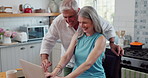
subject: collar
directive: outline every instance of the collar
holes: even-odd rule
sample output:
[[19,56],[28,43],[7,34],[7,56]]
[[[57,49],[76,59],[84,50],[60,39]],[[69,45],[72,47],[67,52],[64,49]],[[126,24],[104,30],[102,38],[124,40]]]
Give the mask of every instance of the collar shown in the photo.
[[65,21],[66,22],[66,26],[69,27],[70,27],[69,24]]

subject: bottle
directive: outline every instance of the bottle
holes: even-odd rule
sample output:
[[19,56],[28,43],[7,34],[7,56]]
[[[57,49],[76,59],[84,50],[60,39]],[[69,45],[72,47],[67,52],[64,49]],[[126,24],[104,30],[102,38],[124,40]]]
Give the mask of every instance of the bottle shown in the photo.
[[51,10],[49,6],[47,10],[49,14],[50,12],[51,14]]
[[19,11],[22,13],[24,9],[23,8],[23,4],[20,4],[19,7]]
[[1,6],[1,12],[5,12],[5,7],[3,6]]
[[48,12],[52,11],[51,12],[51,13],[55,13],[58,12],[58,6],[54,0],[52,0],[49,4],[48,8]]

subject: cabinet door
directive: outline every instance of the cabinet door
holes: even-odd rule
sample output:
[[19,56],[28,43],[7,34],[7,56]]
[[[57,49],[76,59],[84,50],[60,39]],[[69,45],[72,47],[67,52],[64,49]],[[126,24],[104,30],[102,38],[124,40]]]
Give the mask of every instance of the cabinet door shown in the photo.
[[1,56],[1,48],[0,50],[0,72],[2,72],[2,68],[1,59],[2,61]]
[[58,63],[61,57],[61,44],[60,43],[56,43],[54,47],[53,46],[52,55],[52,59],[51,57],[52,61],[52,71]]
[[[56,65],[57,65],[60,60],[61,56],[61,43],[56,43],[54,47],[53,46],[52,55],[52,59],[51,57],[52,63],[52,69],[53,71]],[[60,75],[60,76],[64,76],[63,70],[61,74]]]
[[27,52],[26,49],[27,51],[26,46],[19,46],[17,47],[11,47],[5,48],[1,48],[1,58],[2,70],[3,72],[8,70],[13,69],[20,68],[19,61],[19,59],[23,59],[25,56],[25,52]]
[[36,43],[38,44],[32,44],[20,46],[12,47],[5,48],[1,48],[1,63],[2,71],[4,72],[11,69],[21,68],[19,61],[19,59],[23,59],[36,64],[40,65],[40,60],[39,53],[40,47],[40,43]]
[[40,48],[41,44],[39,43],[35,43],[37,44],[31,44],[27,46],[28,48],[28,53],[29,51],[28,55],[29,53],[28,57],[28,61],[29,61],[35,64],[40,65],[41,65],[40,59],[41,61],[40,56]]

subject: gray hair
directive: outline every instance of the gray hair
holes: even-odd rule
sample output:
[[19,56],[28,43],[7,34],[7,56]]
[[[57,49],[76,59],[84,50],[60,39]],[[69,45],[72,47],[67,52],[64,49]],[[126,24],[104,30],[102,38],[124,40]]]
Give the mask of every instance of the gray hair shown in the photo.
[[[89,19],[92,20],[94,26],[95,32],[99,32],[99,33],[103,34],[103,30],[100,24],[100,20],[98,15],[96,11],[93,7],[90,6],[86,6],[81,9],[80,10],[78,13],[78,16],[84,17]],[[84,32],[81,30],[79,30],[79,36],[82,36]]]
[[60,6],[60,10],[61,14],[64,10],[71,10],[72,9],[76,11],[77,12],[78,12],[78,8],[79,8],[76,1],[74,0],[63,0]]

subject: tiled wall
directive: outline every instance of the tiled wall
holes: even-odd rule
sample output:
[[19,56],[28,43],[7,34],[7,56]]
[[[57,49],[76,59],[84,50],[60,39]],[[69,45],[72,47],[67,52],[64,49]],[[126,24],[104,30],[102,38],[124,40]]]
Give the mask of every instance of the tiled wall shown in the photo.
[[135,17],[134,24],[135,22],[134,29],[134,34],[135,40],[139,41],[143,43],[145,43],[145,45],[144,46],[148,48],[148,0],[135,0]]
[[[8,29],[16,31],[19,31],[19,27],[22,26],[28,26],[43,25],[49,25],[49,17],[3,17],[5,18],[0,18],[0,28]],[[42,23],[40,23],[41,20]]]
[[148,0],[116,0],[115,7],[114,25],[114,26],[117,31],[120,30],[124,30],[126,31],[126,35],[130,35],[132,38],[132,42],[137,40],[137,41],[141,42],[145,44],[143,47],[146,48],[148,48],[148,10],[147,12],[148,8]]

